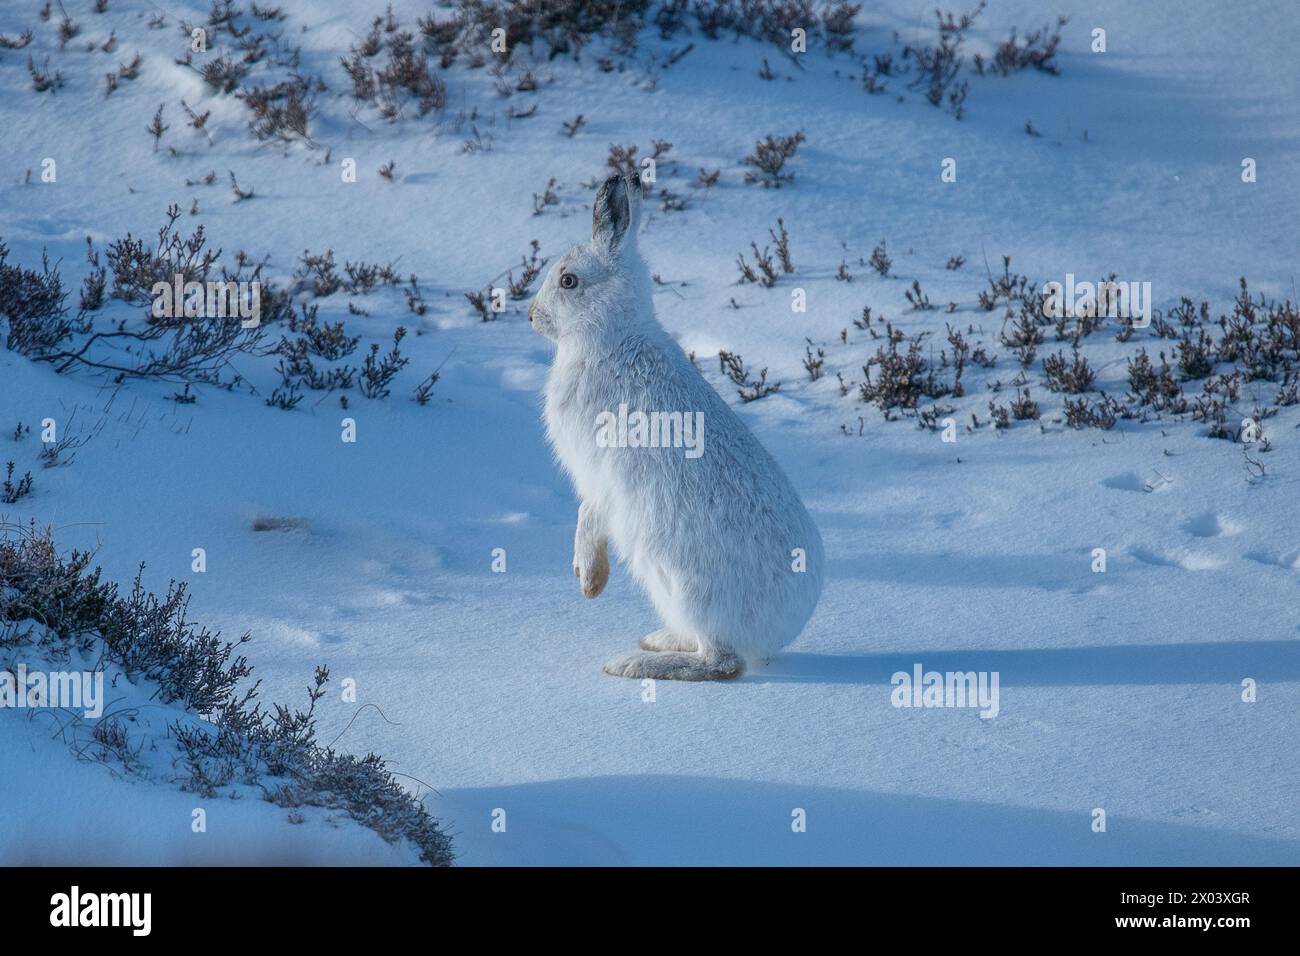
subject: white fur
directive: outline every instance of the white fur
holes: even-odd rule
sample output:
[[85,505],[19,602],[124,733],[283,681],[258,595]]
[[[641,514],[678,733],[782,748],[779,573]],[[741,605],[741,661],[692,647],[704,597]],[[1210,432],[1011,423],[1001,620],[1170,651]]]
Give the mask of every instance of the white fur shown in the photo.
[[[664,627],[646,638],[648,651],[623,655],[611,661],[605,670],[623,676],[697,680],[737,676],[744,663],[767,657],[796,638],[812,614],[820,594],[824,559],[820,535],[785,474],[731,408],[721,399],[654,317],[650,276],[634,244],[641,192],[635,180],[610,180],[598,194],[592,243],[572,249],[550,269],[529,313],[535,327],[558,346],[544,394],[547,437],[581,499],[573,565],[589,597],[605,585],[598,565],[607,539],[653,602]],[[690,459],[682,448],[600,447],[596,440],[598,416],[625,403],[633,410],[704,414],[703,456]],[[577,288],[563,289],[559,278],[568,271],[579,277]],[[806,571],[793,571],[795,548],[806,554]]]

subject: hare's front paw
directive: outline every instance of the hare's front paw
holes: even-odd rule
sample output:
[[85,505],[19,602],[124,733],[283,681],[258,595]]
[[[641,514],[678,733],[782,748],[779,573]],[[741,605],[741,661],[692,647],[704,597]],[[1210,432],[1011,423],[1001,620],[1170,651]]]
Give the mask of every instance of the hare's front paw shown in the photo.
[[610,567],[608,559],[606,542],[602,541],[587,555],[574,554],[574,574],[579,578],[584,596],[588,598],[595,598],[603,591],[609,579]]

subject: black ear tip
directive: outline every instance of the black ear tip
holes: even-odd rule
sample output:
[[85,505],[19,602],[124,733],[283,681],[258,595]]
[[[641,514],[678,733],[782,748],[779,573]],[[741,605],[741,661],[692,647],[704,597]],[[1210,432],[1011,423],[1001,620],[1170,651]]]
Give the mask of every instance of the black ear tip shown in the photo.
[[598,194],[608,196],[613,195],[615,190],[621,185],[634,195],[641,195],[643,187],[639,173],[635,172],[615,174],[607,178],[598,190]]
[[606,247],[616,250],[621,243],[629,225],[633,208],[639,200],[639,183],[634,193],[630,177],[620,173],[608,177],[598,189],[592,208],[593,240],[602,242]]

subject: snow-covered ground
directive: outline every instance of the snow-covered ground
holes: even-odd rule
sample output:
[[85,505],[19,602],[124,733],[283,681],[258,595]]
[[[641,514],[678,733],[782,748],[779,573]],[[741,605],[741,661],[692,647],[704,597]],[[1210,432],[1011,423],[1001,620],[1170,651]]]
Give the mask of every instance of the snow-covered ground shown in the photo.
[[[60,54],[54,28],[26,8],[0,11],[0,35],[36,30],[34,48],[66,77],[57,95],[33,93],[23,51],[0,50],[0,232],[13,261],[31,267],[47,247],[74,288],[84,273],[85,240],[152,234],[173,202],[229,256],[242,248],[283,283],[306,248],[418,274],[428,312],[416,317],[399,291],[322,300],[320,313],[386,348],[399,324],[410,363],[386,401],[312,392],[291,412],[269,407],[274,362],[249,358],[239,368],[260,394],[199,387],[194,405],[173,402],[174,385],[63,374],[0,350],[0,458],[34,474],[34,493],[0,509],[5,521],[50,523],[64,547],[95,545],[108,579],[190,582],[194,618],[245,644],[267,699],[298,702],[316,663],[331,667],[334,689],[318,706],[324,740],[387,757],[452,833],[462,864],[709,863],[960,864],[1300,863],[1300,462],[1295,405],[1267,421],[1266,476],[1253,476],[1238,444],[1206,437],[1203,425],[1174,419],[1069,430],[1036,362],[1026,371],[1045,420],[989,428],[988,399],[1006,400],[1020,365],[998,341],[1000,314],[975,305],[1002,256],[1039,284],[1068,274],[1150,281],[1159,308],[1188,295],[1226,312],[1244,274],[1255,292],[1292,300],[1300,231],[1300,73],[1288,66],[1300,44],[1300,17],[1293,3],[1183,4],[1086,3],[1087,10],[994,0],[973,29],[972,50],[1066,13],[1060,76],[975,77],[961,122],[905,88],[868,96],[851,59],[811,52],[798,69],[758,41],[646,35],[620,72],[559,58],[532,63],[540,90],[501,98],[485,70],[446,70],[449,104],[443,115],[351,118],[339,62],[381,4],[282,2],[305,68],[329,77],[314,149],[261,145],[246,132],[245,108],[173,62],[187,47],[173,20],[203,21],[208,4],[170,3],[165,30],[147,28],[154,4],[114,0],[104,15],[66,3],[83,32]],[[786,469],[824,534],[829,578],[818,612],[794,646],[733,684],[642,684],[605,677],[599,665],[658,626],[650,605],[620,569],[597,601],[584,600],[569,565],[577,503],[543,440],[539,393],[551,353],[518,304],[483,324],[462,295],[488,285],[537,241],[546,257],[588,237],[592,178],[603,176],[609,145],[671,141],[657,184],[687,199],[683,212],[649,204],[641,238],[660,318]],[[190,799],[77,761],[27,716],[0,712],[0,834],[43,834],[47,859],[138,862],[189,828]],[[955,444],[840,391],[882,343],[852,324],[866,305],[910,334],[958,325],[999,357],[993,369],[969,369]],[[271,803],[237,804],[225,859],[266,838],[315,849],[310,859],[413,862],[368,831],[307,820],[300,839]],[[999,672],[1000,713],[892,707],[891,674],[925,670]],[[737,284],[736,258],[780,219],[789,230],[796,273],[769,289]],[[911,4],[888,0],[860,14],[859,50],[882,52],[932,26]],[[782,189],[747,185],[740,161],[764,135],[805,132]],[[75,414],[83,430],[99,429],[68,467],[39,468],[39,421]],[[1117,343],[1111,327],[1084,345],[1104,390],[1126,391],[1125,357],[1156,339]],[[742,405],[713,358],[724,348],[783,383],[779,393]],[[141,76],[104,98],[103,74],[140,49]],[[802,368],[806,339],[826,351],[826,376],[811,382]],[[883,237],[895,262],[889,279],[860,264]],[[915,277],[940,309],[913,313],[903,297]],[[179,100],[211,115],[206,136],[186,127]],[[146,127],[160,102],[170,127],[156,153]],[[554,177],[559,201],[535,217],[532,198]],[[113,31],[118,51],[85,53],[83,40]],[[441,376],[426,407],[409,395],[437,367]],[[302,519],[289,531],[253,531],[257,517]],[[0,846],[4,861],[30,859],[30,839]],[[118,834],[99,851],[76,838],[90,831]],[[699,168],[722,170],[714,188],[693,186]],[[408,27],[428,4],[393,4]],[[1088,52],[1093,27],[1107,30],[1107,53]],[[233,203],[227,170],[256,197]],[[341,182],[339,161],[357,159],[358,182]],[[39,182],[42,159],[57,160],[57,183]],[[340,441],[342,417],[356,418],[357,442]],[[1257,160],[1258,182],[1242,183],[1242,158]],[[807,312],[791,312],[793,288],[807,290]],[[491,149],[463,151],[475,126]],[[587,123],[571,138],[560,127],[580,112]],[[34,427],[22,443],[7,438],[16,421]],[[940,181],[944,159],[956,159],[957,182]],[[206,550],[206,572],[191,572],[192,549]],[[356,680],[356,702],[339,696],[341,679]],[[1258,682],[1258,700],[1242,702],[1244,679]],[[665,52],[696,44],[670,67]]]

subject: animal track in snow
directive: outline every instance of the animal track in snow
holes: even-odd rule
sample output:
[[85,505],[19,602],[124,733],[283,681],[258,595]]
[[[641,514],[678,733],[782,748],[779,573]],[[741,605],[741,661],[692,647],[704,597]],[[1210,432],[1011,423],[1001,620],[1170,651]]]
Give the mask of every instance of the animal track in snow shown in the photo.
[[1148,477],[1144,477],[1135,472],[1127,472],[1112,476],[1103,480],[1102,484],[1106,487],[1120,490],[1151,493],[1168,490],[1173,484],[1172,479],[1158,472],[1154,472]]
[[1130,555],[1146,564],[1165,567],[1175,567],[1190,571],[1212,570],[1222,566],[1226,563],[1223,559],[1210,555],[1178,548],[1159,550],[1132,546],[1129,550]]
[[1250,552],[1245,555],[1249,560],[1282,568],[1286,570],[1300,570],[1300,548],[1279,552],[1272,552],[1256,551]]
[[1242,531],[1242,526],[1223,515],[1215,512],[1207,512],[1190,519],[1184,523],[1183,527],[1186,532],[1194,536],[1202,538],[1212,538],[1222,536],[1232,536],[1238,534]]

